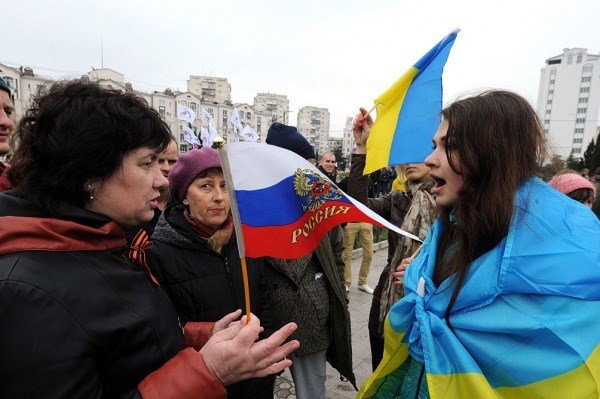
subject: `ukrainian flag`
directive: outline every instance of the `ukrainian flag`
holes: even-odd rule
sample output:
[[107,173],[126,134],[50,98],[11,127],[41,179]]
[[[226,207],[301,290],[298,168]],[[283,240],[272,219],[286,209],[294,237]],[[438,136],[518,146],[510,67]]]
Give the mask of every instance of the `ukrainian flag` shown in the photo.
[[425,240],[420,254],[410,266],[405,277],[406,296],[392,307],[386,321],[384,358],[380,366],[361,388],[358,398],[383,398],[398,397],[410,357],[424,364],[431,399],[474,398],[558,398],[563,399],[600,398],[600,222],[587,207],[554,190],[537,178],[532,178],[517,191],[515,211],[508,235],[496,247],[473,262],[450,316],[452,331],[445,322],[445,311],[454,288],[451,277],[436,288],[432,281],[436,249],[441,231],[439,219]]
[[448,56],[459,30],[457,29],[444,38],[425,55],[387,90],[374,101],[377,112],[377,118],[367,142],[367,155],[364,175],[386,166],[411,163],[421,163],[431,151],[431,141],[441,121],[440,113],[442,104],[442,72]]

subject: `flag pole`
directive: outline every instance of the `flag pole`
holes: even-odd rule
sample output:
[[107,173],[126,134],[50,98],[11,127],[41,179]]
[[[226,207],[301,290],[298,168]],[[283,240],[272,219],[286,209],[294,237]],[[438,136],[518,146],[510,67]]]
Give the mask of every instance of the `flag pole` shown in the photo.
[[240,256],[244,290],[244,294],[246,307],[246,315],[249,321],[251,312],[250,301],[250,296],[247,266],[245,256],[245,248],[244,239],[240,216],[231,173],[225,141],[221,136],[217,136],[213,142],[213,146],[217,148],[220,156],[222,168],[228,191],[230,201],[231,209],[239,255]]

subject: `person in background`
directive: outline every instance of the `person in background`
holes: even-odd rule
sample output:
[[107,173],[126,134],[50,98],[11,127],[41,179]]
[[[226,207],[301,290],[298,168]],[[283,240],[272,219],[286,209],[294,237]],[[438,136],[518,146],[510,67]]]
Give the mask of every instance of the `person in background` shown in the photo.
[[593,183],[588,180],[588,179],[577,173],[563,173],[565,174],[560,174],[551,179],[548,184],[552,187],[578,202],[583,204],[592,209],[596,193],[596,189]]
[[433,138],[433,152],[424,160],[435,183],[432,190],[440,214],[426,237],[418,255],[393,273],[404,285],[405,296],[391,307],[386,320],[384,358],[374,374],[362,388],[358,398],[472,397],[483,398],[518,397],[551,397],[569,398],[596,397],[599,389],[596,358],[600,342],[600,294],[597,288],[600,283],[600,221],[589,217],[589,211],[534,176],[544,157],[546,143],[544,130],[535,111],[527,100],[511,91],[492,90],[456,101],[441,111],[442,121]]
[[396,172],[396,177],[392,183],[391,191],[400,191],[407,192],[407,186],[406,188],[407,180],[406,175],[402,166],[401,165],[397,165],[393,167]]
[[358,236],[362,249],[362,256],[361,265],[359,270],[358,283],[358,289],[369,294],[373,294],[373,289],[368,285],[367,280],[373,256],[373,225],[368,223],[360,222],[355,223],[349,223],[344,226],[344,241],[345,245],[343,254],[343,258],[345,265],[345,282],[346,292],[349,292],[352,282],[352,267],[351,265],[355,239]]
[[334,154],[330,152],[325,152],[321,157],[319,163],[318,169],[324,174],[332,181],[335,183],[338,183],[338,176],[336,166],[336,158]]
[[280,372],[291,363],[285,356],[299,346],[297,340],[281,345],[295,329],[295,324],[287,325],[266,340],[255,342],[262,328],[254,315],[230,326],[241,314],[239,310],[224,317],[209,331],[200,323],[187,323],[182,328],[170,301],[148,269],[143,256],[132,257],[126,246],[122,227],[137,225],[152,219],[160,191],[167,183],[157,164],[158,155],[168,146],[170,134],[167,126],[145,100],[132,94],[74,81],[57,83],[44,96],[37,98],[20,122],[16,134],[20,144],[13,156],[11,174],[15,189],[0,194],[0,373],[0,398],[201,398],[225,398],[224,386],[246,379]]
[[[354,135],[356,147],[356,152],[352,157],[352,163],[349,178],[348,193],[384,218],[399,226],[404,230],[418,237],[423,241],[437,214],[437,208],[431,191],[434,183],[429,174],[430,168],[422,163],[408,164],[401,167],[401,175],[406,176],[406,184],[407,192],[396,190],[377,198],[367,198],[366,191],[367,177],[363,175],[367,154],[366,144],[373,121],[363,107],[355,118]],[[421,243],[401,235],[395,234],[392,254],[388,253],[388,262],[380,275],[378,283],[375,289],[370,311],[368,324],[373,370],[377,368],[383,356],[384,343],[383,332],[385,318],[391,307],[402,295],[402,289],[396,286],[392,274],[403,259],[412,256]]]
[[[352,366],[351,327],[346,294],[344,290],[343,233],[340,227],[334,227],[320,242],[314,252],[302,258],[290,260],[266,258],[265,275],[266,282],[273,299],[273,312],[278,327],[292,321],[298,325],[298,331],[291,337],[298,340],[302,346],[290,357],[294,364],[290,369],[296,388],[297,399],[326,399],[326,365],[327,361],[356,388],[356,381]],[[314,151],[306,139],[292,126],[275,123],[269,128],[266,143],[289,150],[308,160],[315,157]]]
[[[158,162],[159,167],[164,177],[168,179],[170,172],[176,163],[179,156],[179,150],[177,146],[177,143],[173,137],[171,137],[171,140],[168,145],[164,152],[159,155]],[[167,186],[167,189],[162,190],[160,193],[160,197],[158,201],[158,209],[162,212],[166,208],[169,198],[169,190]]]
[[[237,309],[246,309],[241,263],[230,208],[229,194],[225,181],[218,152],[210,147],[202,147],[181,155],[169,175],[169,186],[172,202],[162,214],[151,238],[150,267],[173,303],[178,316],[182,323],[193,322],[205,322],[210,325]],[[262,259],[247,259],[247,266],[252,313],[258,316],[265,330],[259,337],[263,340],[273,333],[271,300],[263,278],[264,263]],[[249,398],[266,399],[273,397],[274,375],[237,383],[227,387],[228,398],[235,399]]]
[[[14,128],[14,119],[13,121],[14,106],[11,100],[11,92],[9,87],[4,80],[0,77],[0,156],[4,156],[10,152],[10,148],[9,143],[12,132]],[[8,175],[9,165],[0,162],[0,192],[6,191],[11,188],[11,183]]]

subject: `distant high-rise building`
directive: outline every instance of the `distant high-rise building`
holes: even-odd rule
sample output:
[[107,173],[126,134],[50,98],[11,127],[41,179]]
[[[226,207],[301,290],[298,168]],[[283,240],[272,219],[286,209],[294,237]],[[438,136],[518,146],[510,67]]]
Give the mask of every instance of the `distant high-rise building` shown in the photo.
[[329,150],[329,143],[328,142],[329,136],[330,114],[328,109],[311,106],[305,106],[300,109],[297,118],[297,129],[314,147],[319,156]]
[[588,54],[586,49],[579,48],[564,49],[562,54],[546,59],[546,65],[541,71],[537,108],[537,112],[549,137],[549,146],[552,154],[560,155],[564,160],[572,154],[574,158],[582,158],[588,144],[596,135],[600,105],[600,55]]
[[197,76],[191,75],[187,83],[187,87],[188,91],[200,97],[203,102],[207,102],[231,105],[231,86],[226,78],[203,76]]
[[283,95],[270,93],[258,93],[255,97],[253,107],[256,112],[259,112],[270,116],[273,122],[279,122],[285,124],[289,124],[288,118],[289,110],[289,102],[287,95]]

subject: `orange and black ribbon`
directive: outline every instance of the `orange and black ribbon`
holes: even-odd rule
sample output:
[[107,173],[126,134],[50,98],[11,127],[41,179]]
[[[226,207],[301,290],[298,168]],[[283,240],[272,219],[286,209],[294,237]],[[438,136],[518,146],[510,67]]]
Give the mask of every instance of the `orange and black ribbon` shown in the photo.
[[160,285],[157,279],[153,275],[147,263],[147,259],[146,250],[151,249],[152,244],[147,233],[144,229],[140,229],[140,230],[133,239],[129,247],[129,258],[136,264],[142,267],[147,274],[151,280],[156,286]]

